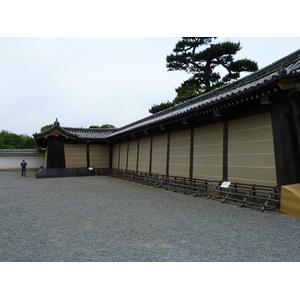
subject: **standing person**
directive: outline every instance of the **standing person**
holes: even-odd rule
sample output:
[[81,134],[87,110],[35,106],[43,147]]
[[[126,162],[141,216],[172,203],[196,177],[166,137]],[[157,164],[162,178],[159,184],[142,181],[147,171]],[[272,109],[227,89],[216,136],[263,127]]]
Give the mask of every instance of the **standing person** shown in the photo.
[[21,173],[22,171],[22,176],[26,177],[26,170],[27,162],[26,164],[25,160],[23,160],[20,165],[21,165],[22,169],[22,170]]

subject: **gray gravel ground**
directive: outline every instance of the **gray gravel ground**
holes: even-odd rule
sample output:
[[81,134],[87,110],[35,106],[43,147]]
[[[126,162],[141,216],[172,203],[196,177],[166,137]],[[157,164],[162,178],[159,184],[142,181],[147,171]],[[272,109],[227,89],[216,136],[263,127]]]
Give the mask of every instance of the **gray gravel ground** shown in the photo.
[[0,176],[0,261],[13,262],[152,262],[227,262],[280,261],[291,262],[300,261],[300,218],[277,212],[262,212],[199,197],[193,197],[104,176],[36,179],[33,172],[28,172],[27,177],[21,177],[20,172],[1,171]]

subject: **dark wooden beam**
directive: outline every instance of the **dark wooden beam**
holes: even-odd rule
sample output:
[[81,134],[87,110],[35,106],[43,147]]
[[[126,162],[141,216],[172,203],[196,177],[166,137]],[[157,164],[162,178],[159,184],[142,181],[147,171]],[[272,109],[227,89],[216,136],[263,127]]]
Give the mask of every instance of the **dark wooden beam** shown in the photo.
[[169,176],[169,171],[170,155],[170,132],[168,132],[167,137],[167,146],[166,161],[166,176]]
[[90,143],[87,143],[86,146],[86,157],[87,167],[90,167],[90,152],[89,149],[90,151],[89,144]]
[[151,175],[152,171],[152,157],[153,141],[153,136],[151,136],[150,141],[150,148],[149,163],[149,172]]
[[189,165],[190,163],[189,168],[189,179],[191,180],[193,177],[193,169],[194,153],[194,127],[190,129],[190,160]]
[[227,181],[228,179],[228,121],[224,121],[223,124],[223,173],[222,175],[223,181]]

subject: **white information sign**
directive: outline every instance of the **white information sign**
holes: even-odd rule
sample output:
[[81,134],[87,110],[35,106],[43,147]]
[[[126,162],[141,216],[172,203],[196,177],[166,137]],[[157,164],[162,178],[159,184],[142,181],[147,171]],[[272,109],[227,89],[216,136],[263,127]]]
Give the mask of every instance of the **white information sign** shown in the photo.
[[220,187],[224,188],[228,188],[230,186],[231,182],[223,181],[223,182]]

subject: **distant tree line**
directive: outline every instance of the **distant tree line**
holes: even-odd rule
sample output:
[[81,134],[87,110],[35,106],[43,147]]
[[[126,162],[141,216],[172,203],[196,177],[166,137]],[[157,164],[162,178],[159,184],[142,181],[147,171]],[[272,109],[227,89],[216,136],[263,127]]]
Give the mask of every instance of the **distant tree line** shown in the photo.
[[0,149],[35,149],[39,148],[36,145],[34,138],[26,135],[20,135],[4,130],[3,129],[0,133]]
[[[95,128],[95,129],[110,128],[117,128],[114,125],[110,124],[104,124],[100,126],[96,125],[92,125],[88,128],[92,129]],[[46,125],[42,127],[41,128],[41,132],[42,132],[52,127],[54,125],[52,124],[48,124],[50,125]]]
[[116,128],[114,125],[110,124],[104,124],[100,126],[96,125],[92,125],[88,128],[97,128],[95,129],[99,128],[101,129],[104,128]]

